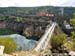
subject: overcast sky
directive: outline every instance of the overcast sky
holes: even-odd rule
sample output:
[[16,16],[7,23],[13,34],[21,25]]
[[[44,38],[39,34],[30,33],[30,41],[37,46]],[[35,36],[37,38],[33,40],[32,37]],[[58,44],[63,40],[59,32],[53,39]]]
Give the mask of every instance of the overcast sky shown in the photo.
[[14,6],[18,7],[16,6],[21,7],[29,7],[42,6],[48,6],[46,5],[51,6],[49,5],[54,6],[71,6],[75,7],[75,0],[0,0],[0,7],[6,7],[10,6]]

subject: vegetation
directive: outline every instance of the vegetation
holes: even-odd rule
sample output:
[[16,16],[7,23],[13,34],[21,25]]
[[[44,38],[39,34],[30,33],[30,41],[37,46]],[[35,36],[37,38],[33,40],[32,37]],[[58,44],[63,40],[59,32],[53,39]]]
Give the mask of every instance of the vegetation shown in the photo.
[[66,40],[66,36],[63,34],[61,34],[57,36],[53,36],[51,39],[51,43],[53,48],[56,49],[57,49],[63,45]]
[[71,42],[73,43],[72,47],[74,48],[71,50],[75,51],[75,41]]
[[[50,13],[55,14],[56,18],[56,20],[61,26],[63,23],[64,18],[65,20],[69,20],[71,17],[73,12],[75,12],[75,8],[73,7],[63,7],[64,9],[64,14],[65,15],[61,16],[61,9],[60,11],[61,7],[47,6],[42,6],[40,7],[0,7],[0,20],[4,20],[11,23],[11,21],[13,21],[15,20],[11,17],[14,16],[14,19],[15,17],[17,22],[23,21],[21,19],[21,17],[25,17],[25,15],[36,15],[41,13],[39,12],[46,13]],[[35,18],[37,18],[36,16]],[[64,16],[64,17],[63,18],[63,16]]]
[[71,33],[71,39],[74,40],[75,40],[75,29],[74,31],[75,27],[75,14],[74,12],[71,20],[70,18],[70,23],[73,27],[73,31]]
[[14,41],[12,41],[14,40],[9,37],[4,38],[0,37],[0,45],[1,45],[5,46],[4,53],[8,53],[9,54],[15,51],[16,49],[16,45]]
[[[42,12],[49,13],[49,12],[58,14],[58,12],[62,12],[60,10],[61,7],[57,7],[49,6],[42,6],[40,7],[4,7],[0,8],[0,14],[5,15],[34,15],[39,12]],[[70,16],[71,12],[75,12],[74,8],[75,10],[75,8],[71,7],[64,7],[66,13],[67,11]]]
[[71,32],[71,37],[69,41],[66,36],[67,35],[64,35],[63,31],[62,33],[59,27],[57,30],[56,28],[53,36],[51,39],[52,51],[55,52],[62,52],[75,51],[75,31]]
[[63,44],[67,42],[67,40],[66,36],[63,32],[59,26],[58,25],[55,29],[53,36],[52,36],[50,41],[51,43],[52,49],[51,47],[52,52],[56,53],[59,52],[57,53],[61,52],[61,53],[65,52],[64,49]]
[[65,42],[63,46],[65,47],[65,50],[71,51],[75,51],[75,41],[69,41]]
[[75,18],[71,18],[73,19],[70,19],[70,24],[73,26],[75,26]]
[[75,15],[74,13],[72,19],[70,19],[70,23],[73,27],[75,30]]
[[18,22],[22,22],[22,18],[18,17],[17,16],[15,21]]
[[[47,13],[51,13],[55,14],[55,19],[59,24],[63,24],[63,21],[66,19],[67,20],[71,18],[72,14],[74,11],[75,13],[75,8],[71,7],[70,8],[66,7],[64,7],[64,14],[65,15],[61,16],[61,9],[60,11],[61,7],[46,6],[42,6],[44,7],[4,7],[0,8],[0,18],[1,22],[3,20],[5,22],[6,22],[10,23],[14,21],[14,20],[18,23],[23,21],[22,18],[23,17],[24,19],[25,15],[35,15],[41,12]],[[60,30],[56,30],[56,34],[58,35],[53,35],[52,39],[51,37],[51,42],[52,48],[57,50],[62,49],[62,45],[65,43],[69,44],[70,48],[72,45],[73,50],[72,48],[73,51],[75,49],[75,45],[74,42],[75,44],[74,40],[71,45],[71,41],[70,43],[68,42],[66,42],[66,37],[62,32],[61,35],[58,31]],[[13,40],[14,39],[12,39],[8,37],[9,38],[0,38],[0,45],[4,45],[5,47],[5,51],[3,52],[7,53],[11,53],[11,52],[15,51],[16,47],[16,45]],[[0,29],[0,35],[6,35],[13,34],[18,33],[10,29]],[[73,27],[74,29],[75,25],[75,14],[72,19],[70,21],[70,23]],[[75,32],[72,32],[72,39],[75,39]],[[30,33],[31,34],[33,33],[31,32],[27,31],[29,32],[23,32],[27,34],[28,34],[28,37]],[[35,18],[37,19],[36,16]],[[19,28],[21,29],[20,26]],[[66,46],[68,46],[67,44]]]
[[5,35],[14,34],[19,33],[10,29],[0,29],[0,35]]
[[75,31],[71,32],[71,39],[74,40],[75,40]]

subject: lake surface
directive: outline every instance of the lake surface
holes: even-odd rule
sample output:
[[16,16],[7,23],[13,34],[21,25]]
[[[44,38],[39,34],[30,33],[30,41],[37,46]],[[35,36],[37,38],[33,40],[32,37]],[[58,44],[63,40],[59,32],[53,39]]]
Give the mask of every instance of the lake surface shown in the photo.
[[[30,50],[34,48],[35,48],[35,47],[37,43],[37,41],[30,39],[26,39],[26,37],[18,34],[13,34],[9,35],[4,35],[0,36],[0,37],[5,38],[8,36],[10,36],[10,38],[12,38],[15,42],[17,46],[16,49],[17,51],[26,50]],[[35,37],[34,36],[34,38],[35,38]],[[11,48],[11,47],[10,46],[10,48]]]

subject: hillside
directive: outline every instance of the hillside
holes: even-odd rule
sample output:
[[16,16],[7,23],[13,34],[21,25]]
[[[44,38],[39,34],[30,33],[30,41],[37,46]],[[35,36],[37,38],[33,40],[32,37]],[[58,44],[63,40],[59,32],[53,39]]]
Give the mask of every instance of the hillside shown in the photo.
[[[60,8],[62,7],[58,7],[48,6],[42,6],[40,7],[0,7],[0,14],[7,15],[25,15],[36,14],[38,12],[43,12],[50,13],[48,12],[52,13],[56,13],[60,12]],[[74,7],[63,7],[64,9],[65,14],[66,13],[70,13],[75,12],[74,8],[75,9]]]

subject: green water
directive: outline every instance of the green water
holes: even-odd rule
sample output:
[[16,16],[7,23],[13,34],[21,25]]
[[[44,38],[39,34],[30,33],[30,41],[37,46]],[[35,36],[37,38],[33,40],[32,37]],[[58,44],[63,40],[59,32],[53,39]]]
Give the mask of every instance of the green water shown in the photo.
[[16,34],[19,33],[10,29],[0,29],[0,35],[8,35],[12,34]]

